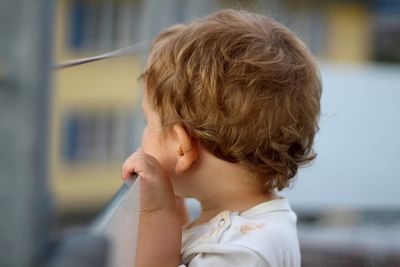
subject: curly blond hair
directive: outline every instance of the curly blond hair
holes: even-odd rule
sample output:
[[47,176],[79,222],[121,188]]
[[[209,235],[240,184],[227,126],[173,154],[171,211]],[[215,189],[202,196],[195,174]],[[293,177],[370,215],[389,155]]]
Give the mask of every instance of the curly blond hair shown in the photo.
[[288,186],[290,181],[296,174],[299,166],[309,163],[316,155],[312,148],[314,137],[318,129],[318,121],[320,110],[320,100],[322,89],[317,66],[313,57],[304,44],[288,28],[268,17],[248,12],[228,9],[192,22],[171,26],[159,34],[153,42],[146,69],[142,75],[145,81],[150,102],[154,109],[160,116],[162,125],[167,128],[174,123],[181,123],[193,137],[197,139],[202,147],[217,157],[226,161],[240,164],[263,179],[265,192],[275,188],[280,190]]

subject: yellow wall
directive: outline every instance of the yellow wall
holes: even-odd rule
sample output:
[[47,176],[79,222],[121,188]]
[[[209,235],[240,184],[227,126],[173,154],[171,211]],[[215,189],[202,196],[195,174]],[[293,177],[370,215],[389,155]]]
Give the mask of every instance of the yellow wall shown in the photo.
[[335,61],[356,62],[363,62],[371,59],[372,31],[370,23],[370,15],[366,5],[345,3],[340,3],[327,5],[327,18],[328,24],[327,47],[326,53],[329,60]]
[[[120,176],[122,160],[114,160],[114,162],[97,162],[77,164],[70,164],[61,159],[61,141],[62,119],[66,112],[77,109],[88,111],[100,109],[111,109],[132,112],[138,96],[139,91],[138,84],[136,79],[139,73],[139,59],[134,56],[129,56],[101,61],[54,72],[54,87],[52,108],[51,129],[50,174],[52,178],[51,182],[58,211],[61,212],[82,209],[98,208],[107,201],[121,184]],[[66,45],[66,37],[67,33],[66,20],[67,1],[58,1],[55,30],[55,61],[58,62],[88,55],[71,51]]]

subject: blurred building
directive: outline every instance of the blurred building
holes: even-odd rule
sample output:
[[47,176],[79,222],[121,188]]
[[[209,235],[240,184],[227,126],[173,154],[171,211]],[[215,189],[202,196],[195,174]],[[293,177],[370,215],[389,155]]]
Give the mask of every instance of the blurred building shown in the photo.
[[400,62],[400,54],[397,48],[400,43],[400,2],[395,0],[356,0],[346,1],[342,0],[328,1],[306,0],[299,1],[291,0],[284,0],[282,3],[282,13],[285,14],[283,20],[290,28],[297,32],[302,39],[306,42],[319,59],[323,59],[328,61],[357,63],[378,62]]
[[[356,63],[376,61],[393,62],[400,62],[400,54],[398,48],[400,41],[400,2],[387,0],[379,1],[327,1],[305,0],[236,1],[220,0],[216,1],[154,0],[60,0],[57,5],[55,40],[55,58],[57,62],[70,59],[93,55],[135,43],[147,38],[149,42],[154,33],[169,24],[188,20],[208,14],[215,10],[226,7],[240,8],[268,14],[287,25],[298,34],[321,60]],[[116,58],[67,69],[55,71],[51,127],[51,174],[57,208],[60,213],[68,213],[96,211],[108,200],[121,183],[120,170],[124,160],[136,147],[140,138],[142,121],[140,112],[136,112],[140,93],[140,85],[137,80],[143,64],[141,54],[127,57]]]
[[[140,72],[140,59],[138,55],[122,57],[62,70],[54,71],[54,87],[51,120],[52,131],[50,165],[51,169],[52,185],[58,211],[64,213],[98,210],[111,196],[121,183],[120,172],[123,159],[133,151],[134,143],[140,132],[134,127],[135,117],[135,104],[138,100],[139,86],[137,79]],[[107,2],[103,1],[59,1],[56,12],[55,49],[55,58],[57,62],[101,53],[136,42],[139,38],[140,2],[130,1]]]

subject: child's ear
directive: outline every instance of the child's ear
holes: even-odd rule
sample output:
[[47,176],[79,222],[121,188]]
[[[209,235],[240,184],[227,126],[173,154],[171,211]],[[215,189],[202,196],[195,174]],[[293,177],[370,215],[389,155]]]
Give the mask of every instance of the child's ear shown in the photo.
[[184,127],[178,124],[174,124],[173,129],[174,135],[176,139],[177,145],[176,155],[177,159],[175,167],[175,171],[177,174],[181,174],[190,168],[190,167],[197,158],[199,153],[198,145],[196,141],[194,141]]

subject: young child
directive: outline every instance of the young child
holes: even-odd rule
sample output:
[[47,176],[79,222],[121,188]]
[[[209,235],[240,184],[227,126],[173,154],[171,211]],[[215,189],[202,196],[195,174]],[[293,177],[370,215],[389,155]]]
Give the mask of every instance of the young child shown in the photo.
[[[303,43],[284,26],[270,18],[244,11],[222,10],[210,16],[191,22],[170,27],[159,34],[153,43],[143,78],[145,87],[142,106],[147,120],[140,150],[132,154],[123,165],[123,176],[126,180],[134,171],[141,176],[141,212],[136,267],[162,266],[166,267],[187,266],[193,267],[212,266],[272,266],[300,266],[300,256],[296,225],[296,216],[291,209],[287,199],[278,195],[277,191],[287,187],[300,167],[315,158],[312,148],[320,110],[321,85],[317,67],[313,57]],[[186,197],[196,198],[201,204],[201,213],[197,219],[182,228],[185,222],[182,198]]]

